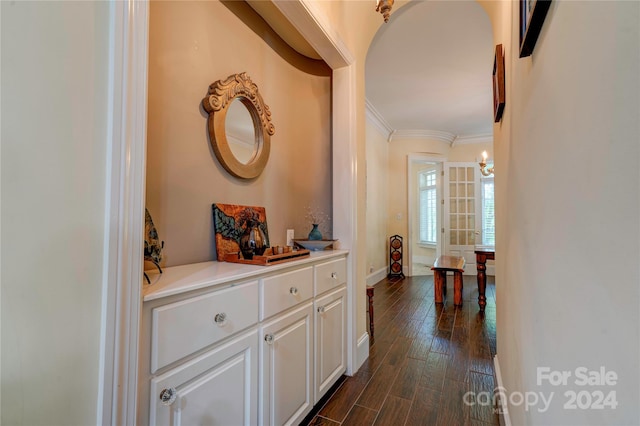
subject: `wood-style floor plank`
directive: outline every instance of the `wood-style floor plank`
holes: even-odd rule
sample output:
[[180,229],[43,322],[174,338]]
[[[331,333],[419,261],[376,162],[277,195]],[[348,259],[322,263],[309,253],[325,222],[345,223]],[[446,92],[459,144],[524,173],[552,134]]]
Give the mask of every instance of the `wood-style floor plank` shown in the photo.
[[493,361],[496,351],[495,291],[492,277],[488,277],[486,296],[487,304],[484,315],[479,312],[477,301],[478,295],[475,276],[464,276],[463,307],[453,307],[453,280],[448,280],[448,299],[442,304],[434,304],[433,276],[385,279],[376,284],[374,301],[375,338],[370,338],[369,357],[353,377],[348,377],[322,407],[315,407],[318,412],[307,424],[315,426],[359,425],[472,425],[483,426],[500,424],[493,406],[465,404],[463,396],[468,392],[492,392],[496,385]]
[[347,417],[342,424],[346,426],[362,426],[373,425],[378,414],[378,411],[363,407],[355,404]]
[[411,400],[389,395],[385,401],[374,424],[377,425],[400,425],[404,424],[406,417],[407,419],[412,402]]

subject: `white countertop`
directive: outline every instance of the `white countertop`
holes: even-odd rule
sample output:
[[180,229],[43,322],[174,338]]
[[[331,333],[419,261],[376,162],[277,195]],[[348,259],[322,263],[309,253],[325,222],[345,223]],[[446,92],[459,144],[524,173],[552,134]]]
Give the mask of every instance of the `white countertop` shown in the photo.
[[143,298],[145,302],[202,288],[213,286],[235,280],[249,278],[295,266],[346,255],[349,250],[326,250],[322,251],[311,251],[310,256],[299,260],[266,266],[262,266],[225,262],[212,261],[164,268],[162,275],[156,270],[146,271],[152,284],[148,284],[143,278]]

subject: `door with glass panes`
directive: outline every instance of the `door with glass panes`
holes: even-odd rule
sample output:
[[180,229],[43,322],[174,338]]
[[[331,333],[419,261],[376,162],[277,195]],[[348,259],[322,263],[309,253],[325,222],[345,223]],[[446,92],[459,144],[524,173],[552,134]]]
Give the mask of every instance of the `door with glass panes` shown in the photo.
[[466,262],[465,274],[476,274],[476,267],[474,249],[476,244],[481,244],[480,232],[481,226],[480,181],[480,174],[477,163],[444,162],[444,231],[445,254],[464,257]]

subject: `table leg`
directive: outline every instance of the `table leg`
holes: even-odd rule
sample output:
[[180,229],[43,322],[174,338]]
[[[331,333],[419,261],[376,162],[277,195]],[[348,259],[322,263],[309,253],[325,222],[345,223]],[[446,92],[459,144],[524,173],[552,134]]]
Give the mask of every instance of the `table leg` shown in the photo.
[[462,306],[463,302],[462,303],[463,296],[462,298],[463,288],[463,280],[462,273],[455,271],[454,274],[454,305],[458,306]]
[[374,288],[372,287],[368,287],[367,286],[366,293],[368,297],[369,311],[370,329],[371,336],[373,339],[374,335],[374,309],[373,304]]
[[485,294],[486,288],[486,259],[487,261],[486,255],[480,254],[476,255],[477,272],[478,292],[479,292],[478,301],[479,306],[481,312],[484,312],[486,304],[486,298]]
[[446,272],[438,270],[434,270],[434,297],[435,303],[443,303],[443,286],[446,293]]

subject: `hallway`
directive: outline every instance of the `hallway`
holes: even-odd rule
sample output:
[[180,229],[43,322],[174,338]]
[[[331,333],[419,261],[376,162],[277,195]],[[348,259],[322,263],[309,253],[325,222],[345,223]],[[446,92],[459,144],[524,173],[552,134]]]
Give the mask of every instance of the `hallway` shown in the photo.
[[375,338],[370,341],[370,355],[356,375],[346,378],[309,424],[333,426],[340,425],[498,425],[498,417],[491,406],[465,405],[462,399],[467,391],[493,393],[496,384],[492,359],[496,351],[495,287],[493,277],[488,277],[486,311],[484,317],[478,313],[476,276],[464,276],[463,308],[453,308],[452,276],[448,280],[448,298],[443,306],[436,306],[433,301],[433,276],[418,276],[404,279],[384,280],[376,284],[374,300],[375,324]]

